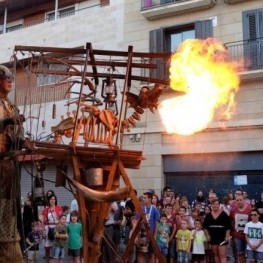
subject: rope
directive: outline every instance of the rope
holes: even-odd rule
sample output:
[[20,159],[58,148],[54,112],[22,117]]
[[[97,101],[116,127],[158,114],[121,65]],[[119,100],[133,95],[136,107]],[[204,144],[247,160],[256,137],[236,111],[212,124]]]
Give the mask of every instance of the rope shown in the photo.
[[111,239],[111,238],[108,234],[108,233],[104,231],[104,232],[103,236],[104,240],[110,248],[116,257],[118,257],[120,261],[120,263],[125,263],[122,259],[120,253],[119,255],[118,250],[117,248]]

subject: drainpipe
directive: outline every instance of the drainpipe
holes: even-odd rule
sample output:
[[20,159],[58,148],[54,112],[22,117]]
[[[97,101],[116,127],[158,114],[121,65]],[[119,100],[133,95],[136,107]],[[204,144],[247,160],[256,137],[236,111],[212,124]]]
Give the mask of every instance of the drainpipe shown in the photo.
[[57,20],[58,16],[58,0],[55,0],[55,20]]
[[3,30],[3,34],[7,33],[6,32],[7,17],[7,7],[5,7],[4,16],[4,21]]

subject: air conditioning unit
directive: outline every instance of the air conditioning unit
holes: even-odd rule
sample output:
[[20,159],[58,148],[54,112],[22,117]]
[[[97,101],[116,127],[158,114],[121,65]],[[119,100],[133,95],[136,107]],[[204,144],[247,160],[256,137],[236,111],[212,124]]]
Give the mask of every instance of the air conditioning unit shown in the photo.
[[229,4],[233,4],[246,1],[252,1],[250,0],[224,0],[225,2],[225,3]]

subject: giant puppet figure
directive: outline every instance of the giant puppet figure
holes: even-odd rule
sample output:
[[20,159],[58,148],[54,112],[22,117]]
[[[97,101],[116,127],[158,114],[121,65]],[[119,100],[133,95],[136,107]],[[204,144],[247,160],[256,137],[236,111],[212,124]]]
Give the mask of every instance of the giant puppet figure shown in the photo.
[[22,138],[22,123],[23,119],[21,115],[20,116],[16,107],[10,103],[7,97],[11,90],[12,86],[13,77],[9,69],[4,66],[0,65],[0,263],[12,262],[21,263],[23,262],[23,258],[20,246],[20,235],[18,230],[20,198],[20,172],[18,163],[11,153],[20,148],[23,139]]

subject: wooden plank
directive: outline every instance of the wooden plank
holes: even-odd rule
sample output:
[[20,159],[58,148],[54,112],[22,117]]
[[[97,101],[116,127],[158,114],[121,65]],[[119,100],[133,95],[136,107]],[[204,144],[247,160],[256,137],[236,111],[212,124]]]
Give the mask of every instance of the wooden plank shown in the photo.
[[84,48],[63,48],[53,47],[35,46],[29,46],[17,45],[14,47],[14,51],[20,51],[37,52],[41,53],[48,52],[53,52],[67,54],[84,54],[86,53],[86,49]]
[[[66,145],[47,143],[35,142],[36,149],[32,151],[31,155],[36,157],[42,155],[41,157],[45,156],[54,160],[59,161],[64,160],[66,155],[69,157],[77,154],[80,161],[84,162],[94,157],[104,165],[102,166],[108,166],[112,165],[113,160],[117,158],[121,160],[125,166],[125,167],[133,169],[139,169],[141,161],[145,159],[141,151],[118,149],[88,147],[84,147],[76,146],[74,151],[72,147],[68,145]],[[24,155],[26,152],[20,151],[15,155]]]

